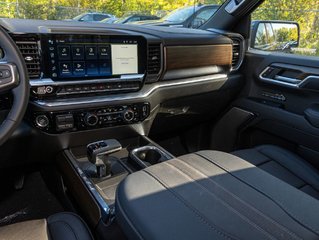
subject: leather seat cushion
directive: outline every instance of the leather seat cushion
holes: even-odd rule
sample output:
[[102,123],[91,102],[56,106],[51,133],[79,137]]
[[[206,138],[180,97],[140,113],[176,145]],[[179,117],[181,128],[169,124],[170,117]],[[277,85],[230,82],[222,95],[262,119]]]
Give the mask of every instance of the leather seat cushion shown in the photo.
[[3,227],[0,228],[0,239],[5,240],[48,240],[47,225],[47,223],[45,219],[40,219],[42,220],[35,220],[18,223],[10,225]]
[[72,213],[59,213],[49,217],[47,220],[49,234],[52,240],[92,240],[93,238],[88,227],[84,221],[77,215]]
[[179,158],[155,165],[130,175],[120,184],[117,192],[116,209],[116,217],[129,239],[237,239],[319,239],[319,202],[313,198],[275,177],[247,162],[233,155],[214,151],[203,151],[198,153],[186,155]]
[[3,240],[68,240],[92,240],[93,238],[87,226],[83,220],[78,216],[72,213],[59,213],[49,217],[46,221],[45,219],[37,220],[27,221],[6,226],[0,228],[0,239]]
[[292,186],[308,194],[317,199],[319,199],[319,172],[312,166],[303,159],[291,152],[279,147],[270,145],[264,145],[251,149],[247,149],[238,151],[231,153],[247,161],[263,170],[280,179],[286,182]]

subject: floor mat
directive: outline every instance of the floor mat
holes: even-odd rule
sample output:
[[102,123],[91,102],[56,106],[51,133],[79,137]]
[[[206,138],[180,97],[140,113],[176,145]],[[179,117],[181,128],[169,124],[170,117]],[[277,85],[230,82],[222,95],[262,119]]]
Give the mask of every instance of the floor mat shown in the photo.
[[62,212],[63,208],[55,197],[48,189],[39,172],[35,172],[25,176],[25,181],[23,189],[15,191],[13,187],[4,186],[1,190],[2,194],[0,200],[0,226],[14,223],[27,220],[38,219],[45,218],[55,213]]

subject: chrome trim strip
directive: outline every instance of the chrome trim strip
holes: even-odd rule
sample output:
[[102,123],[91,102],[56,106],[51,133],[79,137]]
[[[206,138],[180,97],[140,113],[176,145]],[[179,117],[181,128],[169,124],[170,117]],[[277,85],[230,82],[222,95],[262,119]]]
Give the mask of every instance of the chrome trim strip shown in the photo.
[[105,221],[106,220],[111,216],[111,210],[109,206],[105,201],[101,195],[95,187],[95,186],[91,180],[89,179],[78,165],[73,154],[69,151],[67,152],[72,156],[68,156],[68,158],[75,169],[84,183],[88,190],[92,195],[99,205],[103,210],[104,211],[103,214],[102,219],[103,217]]
[[30,83],[31,87],[43,86],[47,85],[56,86],[73,85],[86,84],[95,84],[111,82],[130,81],[143,81],[145,74],[135,74],[133,75],[121,75],[120,78],[101,79],[83,80],[79,80],[71,81],[73,80],[65,81],[53,81],[51,78],[37,79],[30,80]]
[[261,81],[268,83],[282,86],[297,89],[301,89],[305,83],[306,84],[309,80],[314,79],[318,79],[319,81],[319,76],[311,75],[302,80],[295,79],[282,77],[283,76],[276,76],[275,79],[266,78],[262,76],[271,66],[268,66],[260,73],[259,77]]
[[161,82],[154,84],[146,84],[139,92],[124,94],[101,96],[77,98],[69,99],[47,100],[35,100],[34,103],[40,106],[45,107],[56,107],[77,105],[86,104],[102,103],[106,103],[116,101],[138,100],[141,99],[146,98],[152,94],[156,91],[160,89],[166,88],[186,85],[193,84],[198,84],[214,82],[223,81],[227,80],[227,74],[217,74],[213,75],[195,78],[180,80]]

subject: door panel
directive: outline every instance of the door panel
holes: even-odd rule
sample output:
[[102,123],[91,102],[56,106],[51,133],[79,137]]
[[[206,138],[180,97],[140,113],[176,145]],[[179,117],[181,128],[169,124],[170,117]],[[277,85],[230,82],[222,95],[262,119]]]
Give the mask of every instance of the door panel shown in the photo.
[[[319,156],[319,87],[319,58],[277,53],[272,53],[255,50],[248,50],[242,70],[246,80],[246,85],[241,95],[241,98],[234,102],[233,106],[247,110],[255,114],[256,118],[245,127],[245,131],[241,131],[238,141],[237,147],[251,147],[263,143],[283,142],[281,145],[295,146],[291,149],[296,151],[310,160],[314,164],[319,166],[313,156]],[[273,74],[267,75],[264,70],[270,67],[279,67]],[[258,131],[258,142],[252,134]],[[272,135],[272,142],[269,141],[269,135]],[[307,83],[310,79],[311,85]],[[263,79],[263,75],[268,81]],[[305,79],[308,81],[305,85]],[[262,135],[264,132],[264,140]]]

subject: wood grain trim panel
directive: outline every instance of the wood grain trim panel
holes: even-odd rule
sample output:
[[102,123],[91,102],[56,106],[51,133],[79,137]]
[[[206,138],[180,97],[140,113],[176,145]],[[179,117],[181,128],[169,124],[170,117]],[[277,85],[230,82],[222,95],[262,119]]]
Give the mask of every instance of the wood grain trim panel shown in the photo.
[[224,44],[222,45],[211,45],[189,46],[169,46],[165,48],[166,62],[166,71],[172,70],[188,68],[193,68],[211,66],[222,66],[231,67],[232,59],[232,44]]

